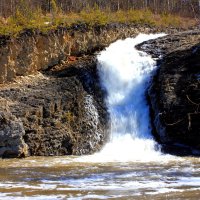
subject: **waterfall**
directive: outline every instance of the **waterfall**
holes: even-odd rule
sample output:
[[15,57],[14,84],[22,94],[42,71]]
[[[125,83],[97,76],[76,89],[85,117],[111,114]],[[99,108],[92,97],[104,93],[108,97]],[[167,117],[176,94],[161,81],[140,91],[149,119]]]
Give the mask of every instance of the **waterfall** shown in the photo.
[[112,157],[112,160],[137,160],[152,159],[156,156],[157,157],[160,152],[155,150],[156,144],[151,134],[151,129],[149,115],[149,108],[146,101],[145,94],[148,85],[153,71],[156,67],[156,61],[151,58],[151,56],[143,52],[139,51],[135,48],[136,45],[147,40],[163,36],[165,34],[158,34],[152,35],[141,34],[134,38],[129,38],[125,40],[119,40],[111,45],[98,56],[98,65],[101,82],[107,93],[107,103],[111,118],[111,138],[109,143],[104,148],[100,154],[103,156]]
[[155,39],[165,35],[163,34],[140,34],[135,38],[128,38],[124,40],[119,40],[112,44],[98,55],[98,69],[102,86],[107,92],[107,98],[106,100],[110,115],[111,121],[111,137],[109,143],[105,145],[102,151],[90,157],[90,161],[110,162],[139,161],[150,161],[159,160],[162,155],[158,147],[151,134],[151,129],[149,113],[149,107],[148,107],[145,95],[147,88],[153,72],[156,68],[156,61],[149,55],[144,52],[136,50],[135,46],[140,43],[151,39]]

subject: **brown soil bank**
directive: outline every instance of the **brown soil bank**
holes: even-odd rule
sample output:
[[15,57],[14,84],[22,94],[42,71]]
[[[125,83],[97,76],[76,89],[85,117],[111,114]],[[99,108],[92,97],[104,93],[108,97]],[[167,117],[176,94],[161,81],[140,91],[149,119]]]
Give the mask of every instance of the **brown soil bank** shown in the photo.
[[200,155],[200,30],[188,31],[170,35],[153,41],[149,41],[139,46],[142,49],[156,57],[162,54],[163,59],[158,61],[160,66],[148,92],[152,114],[152,123],[154,127],[154,133],[157,139],[162,145],[163,151],[180,155]]

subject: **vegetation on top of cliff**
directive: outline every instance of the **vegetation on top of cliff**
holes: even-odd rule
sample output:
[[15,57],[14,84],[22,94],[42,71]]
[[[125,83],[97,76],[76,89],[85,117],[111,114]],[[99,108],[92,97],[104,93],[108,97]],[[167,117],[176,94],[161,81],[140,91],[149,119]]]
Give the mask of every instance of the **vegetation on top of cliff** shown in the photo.
[[194,25],[198,22],[193,18],[188,18],[175,15],[169,13],[165,13],[157,14],[153,12],[148,8],[142,9],[134,9],[122,10],[120,9],[113,11],[109,8],[105,9],[101,9],[96,3],[92,7],[88,5],[83,9],[78,12],[69,12],[65,13],[62,8],[57,5],[55,0],[50,0],[50,12],[45,14],[40,7],[32,8],[26,0],[20,0],[16,6],[16,12],[12,15],[6,18],[0,18],[0,34],[5,35],[16,35],[24,29],[38,29],[43,32],[46,32],[59,26],[69,27],[73,24],[85,23],[89,26],[100,25],[105,25],[111,23],[130,23],[163,27],[187,28]]
[[[124,11],[132,9],[148,9],[155,13],[168,13],[186,17],[198,18],[200,15],[200,4],[199,0],[56,0],[56,5],[60,8],[66,13],[74,12],[78,13],[83,10],[87,7],[93,7],[96,5],[102,10],[109,10],[113,12],[121,10],[125,10]],[[14,15],[21,0],[0,0],[0,16],[7,17]],[[39,7],[44,14],[51,12],[55,4],[52,0],[26,0],[26,2],[32,10],[33,10]]]

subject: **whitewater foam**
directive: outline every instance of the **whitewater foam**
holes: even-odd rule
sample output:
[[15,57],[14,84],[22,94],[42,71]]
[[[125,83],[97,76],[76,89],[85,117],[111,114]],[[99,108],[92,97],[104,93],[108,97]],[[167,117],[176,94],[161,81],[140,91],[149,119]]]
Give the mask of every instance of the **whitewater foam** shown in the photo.
[[145,93],[146,91],[153,72],[156,68],[156,61],[149,55],[144,52],[138,50],[134,47],[138,44],[148,40],[164,36],[166,34],[140,34],[135,38],[128,38],[124,40],[119,40],[112,44],[98,55],[98,69],[102,86],[107,92],[107,97],[106,102],[110,113],[111,121],[111,138],[109,143],[105,145],[105,146],[101,152],[93,155],[81,158],[80,160],[92,162],[114,162],[118,161],[120,162],[155,161],[159,161],[162,155],[159,150],[159,145],[154,140],[151,134],[151,129],[149,115],[149,108],[146,101]]

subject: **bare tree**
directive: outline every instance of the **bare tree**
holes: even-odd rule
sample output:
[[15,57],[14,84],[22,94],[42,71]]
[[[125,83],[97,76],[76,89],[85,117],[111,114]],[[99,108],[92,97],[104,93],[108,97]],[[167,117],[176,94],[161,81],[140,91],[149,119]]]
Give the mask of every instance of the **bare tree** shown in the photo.
[[[57,0],[56,2],[57,6],[65,12],[79,12],[87,7],[93,7],[96,5],[102,10],[106,10],[116,11],[120,10],[139,9],[149,9],[156,13],[164,13],[162,12],[176,14],[183,16],[192,17],[196,17],[200,15],[200,0]],[[0,0],[0,16],[9,16],[14,14],[16,10],[17,5],[19,4],[20,0]],[[51,9],[51,0],[26,0],[32,9],[39,7],[43,10],[44,14],[46,12],[50,13]]]

